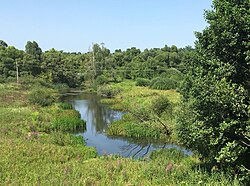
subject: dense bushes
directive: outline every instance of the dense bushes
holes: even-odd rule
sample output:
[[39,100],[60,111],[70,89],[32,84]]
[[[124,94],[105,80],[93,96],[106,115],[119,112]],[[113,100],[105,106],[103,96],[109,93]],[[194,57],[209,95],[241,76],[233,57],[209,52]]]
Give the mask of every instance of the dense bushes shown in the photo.
[[165,112],[169,113],[171,116],[173,109],[173,107],[169,100],[166,96],[160,95],[162,96],[160,96],[152,101],[152,106],[151,106],[153,111],[159,116],[161,116],[162,113]]
[[70,131],[81,130],[85,130],[86,126],[86,122],[82,120],[79,118],[64,116],[59,118],[58,118],[52,121],[51,124],[51,128],[52,130],[61,131]]
[[44,88],[39,86],[34,88],[30,91],[29,96],[28,98],[30,103],[35,104],[37,104],[41,106],[48,106],[55,102],[58,98],[58,94],[52,89]]
[[43,137],[45,139],[41,140],[46,143],[50,143],[55,145],[64,146],[84,146],[85,144],[84,138],[81,136],[75,136],[75,135],[62,132],[58,131],[60,132],[51,132],[50,135],[47,135]]
[[178,130],[177,131],[180,141],[189,148],[199,153],[205,162],[221,170],[230,170],[233,175],[238,175],[249,186],[250,178],[250,119],[250,99],[249,97],[250,93],[249,78],[250,80],[249,45],[250,36],[249,33],[249,13],[250,5],[248,1],[213,0],[213,10],[205,12],[205,17],[209,25],[200,33],[196,33],[197,38],[195,58],[186,64],[187,73],[183,91],[184,97],[178,119]]
[[163,90],[176,89],[178,85],[178,82],[175,80],[168,78],[158,77],[153,79],[152,80],[150,86],[150,88],[159,90]]
[[161,129],[157,129],[149,125],[144,124],[146,123],[137,124],[132,121],[120,120],[112,123],[108,129],[108,135],[123,136],[139,138],[148,137],[156,139],[159,139],[161,135],[162,134]]
[[121,92],[122,92],[122,88],[118,87],[114,87],[110,85],[106,85],[98,87],[97,91],[98,95],[99,95],[106,97],[110,97],[108,98],[114,97]]
[[71,104],[67,103],[60,102],[60,103],[55,104],[61,109],[66,110],[74,109],[73,108],[73,106]]
[[151,81],[149,79],[141,78],[137,78],[136,81],[136,86],[150,86]]

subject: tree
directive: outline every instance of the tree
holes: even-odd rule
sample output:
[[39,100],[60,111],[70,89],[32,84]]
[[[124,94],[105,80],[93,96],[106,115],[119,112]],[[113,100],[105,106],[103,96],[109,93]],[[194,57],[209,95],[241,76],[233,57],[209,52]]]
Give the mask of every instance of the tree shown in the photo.
[[185,144],[190,149],[199,153],[204,159],[208,163],[221,168],[228,168],[235,173],[239,172],[240,170],[249,174],[250,164],[249,158],[250,154],[250,121],[249,117],[250,111],[249,85],[250,75],[249,48],[250,34],[250,12],[249,14],[250,5],[249,1],[243,0],[213,0],[213,10],[205,11],[205,18],[210,25],[201,33],[195,33],[198,39],[196,43],[197,58],[191,61],[187,66],[189,68],[183,90],[184,97],[177,124],[177,132],[181,142]]
[[0,40],[0,46],[7,47],[8,47],[8,44],[2,40]]
[[38,46],[37,42],[33,41],[34,42],[28,41],[25,47],[25,52],[30,55],[36,58],[36,59],[40,59],[42,52],[41,48]]

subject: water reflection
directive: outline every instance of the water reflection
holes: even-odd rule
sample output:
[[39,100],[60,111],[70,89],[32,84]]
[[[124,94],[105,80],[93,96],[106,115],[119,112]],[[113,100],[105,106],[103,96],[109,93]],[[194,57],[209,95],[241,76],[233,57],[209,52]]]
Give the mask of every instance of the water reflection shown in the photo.
[[99,154],[116,154],[120,155],[124,157],[143,157],[153,150],[161,148],[178,148],[182,150],[188,154],[189,152],[182,148],[178,146],[170,144],[171,145],[166,145],[158,141],[150,139],[138,139],[130,138],[112,137],[106,136],[105,132],[108,126],[111,122],[122,118],[123,112],[115,111],[100,103],[100,98],[95,94],[86,93],[82,93],[78,95],[71,95],[66,97],[65,100],[71,103],[75,109],[79,111],[82,119],[86,121],[86,131],[77,133],[77,135],[80,135],[84,137],[88,146],[95,146]]

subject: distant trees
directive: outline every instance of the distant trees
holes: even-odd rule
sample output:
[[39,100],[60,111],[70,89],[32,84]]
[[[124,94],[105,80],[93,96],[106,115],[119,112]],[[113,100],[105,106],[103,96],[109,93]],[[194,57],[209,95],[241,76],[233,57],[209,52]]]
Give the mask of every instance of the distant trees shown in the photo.
[[0,46],[0,79],[4,80],[5,79],[9,79],[13,78],[17,76],[16,74],[17,66],[23,57],[23,52],[19,50],[12,46],[4,47],[6,46]]
[[[249,11],[250,7],[249,1],[221,0],[214,0],[213,3],[214,10],[206,11],[205,17],[209,25],[202,33],[196,33],[197,37],[195,59],[189,60],[189,64],[185,66],[188,70],[185,82],[183,85],[183,92],[184,98],[178,121],[178,128],[177,132],[182,143],[192,150],[197,152],[209,163],[220,168],[230,169],[235,173],[244,172],[249,176],[250,163],[249,159],[250,153],[250,95],[249,83],[250,77],[249,47],[250,35],[250,15]],[[246,175],[245,179],[250,179]]]
[[[104,45],[94,44],[92,47],[90,52],[85,54],[84,65],[84,77],[86,86],[94,86],[94,87],[105,84],[111,82],[119,82],[125,79],[131,79],[135,80],[139,78],[142,78],[150,80],[160,76],[163,83],[167,82],[171,82],[171,85],[167,86],[164,85],[160,88],[169,87],[175,88],[178,87],[182,79],[183,65],[184,60],[191,56],[191,51],[194,49],[190,48],[179,49],[175,46],[160,48],[146,49],[142,52],[138,49],[134,47],[130,48],[125,51],[117,50],[112,54]],[[176,79],[177,75],[179,77]]]
[[[65,83],[72,87],[83,85],[96,89],[96,87],[111,82],[120,82],[126,79],[131,79],[135,80],[139,78],[143,78],[149,81],[160,76],[163,83],[171,81],[172,85],[168,86],[150,86],[153,87],[169,87],[176,88],[179,82],[174,85],[172,80],[168,80],[175,76],[173,76],[172,72],[182,73],[183,63],[189,54],[191,49],[179,49],[174,45],[170,47],[166,46],[162,48],[145,49],[143,52],[139,49],[135,47],[130,48],[125,51],[119,49],[112,53],[103,44],[93,44],[90,51],[84,54],[78,53],[69,53],[53,49],[43,52],[36,41],[28,41],[25,46],[25,51],[20,50],[9,47],[4,41],[0,41],[0,64],[2,67],[0,74],[1,78],[16,77],[16,68],[18,68],[20,79],[36,77],[42,78],[53,83]],[[169,73],[168,69],[176,69]],[[14,52],[19,53],[17,56],[12,54]]]

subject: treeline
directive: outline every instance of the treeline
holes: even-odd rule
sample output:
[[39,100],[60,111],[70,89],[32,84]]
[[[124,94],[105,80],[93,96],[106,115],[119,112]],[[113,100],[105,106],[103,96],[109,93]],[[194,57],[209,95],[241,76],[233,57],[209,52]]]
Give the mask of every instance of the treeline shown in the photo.
[[[167,45],[162,48],[145,49],[143,52],[141,50],[134,47],[130,48],[125,51],[119,49],[112,53],[102,44],[95,44],[91,47],[91,51],[86,53],[81,53],[58,51],[53,48],[48,51],[43,52],[35,40],[34,42],[28,41],[25,47],[25,51],[19,50],[12,46],[8,46],[4,41],[0,41],[0,81],[16,81],[18,75],[20,81],[26,81],[35,77],[40,78],[52,83],[62,83],[66,84],[70,87],[78,87],[83,86],[96,89],[98,85],[102,85],[111,82],[120,82],[126,79],[138,80],[138,85],[146,86],[150,85],[151,80],[153,88],[163,89],[176,88],[182,79],[183,67],[184,61],[189,59],[193,51],[192,47],[178,48],[175,46],[168,47]],[[165,86],[166,82],[170,85],[169,87]]]

